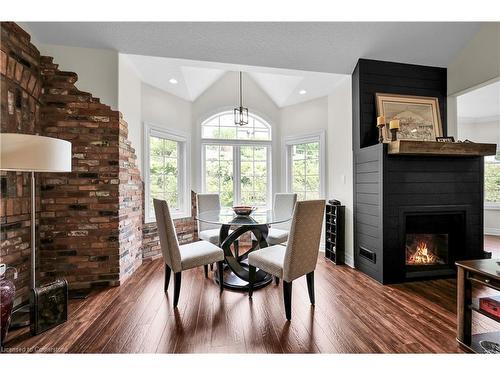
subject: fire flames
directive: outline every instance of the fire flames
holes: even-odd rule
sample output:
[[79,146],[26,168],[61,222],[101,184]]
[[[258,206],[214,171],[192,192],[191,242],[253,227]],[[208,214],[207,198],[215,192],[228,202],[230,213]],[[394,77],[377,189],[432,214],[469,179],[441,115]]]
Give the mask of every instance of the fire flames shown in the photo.
[[440,263],[440,258],[433,253],[428,247],[427,243],[424,241],[420,241],[417,245],[414,252],[407,255],[407,264],[417,265],[421,265],[432,264]]

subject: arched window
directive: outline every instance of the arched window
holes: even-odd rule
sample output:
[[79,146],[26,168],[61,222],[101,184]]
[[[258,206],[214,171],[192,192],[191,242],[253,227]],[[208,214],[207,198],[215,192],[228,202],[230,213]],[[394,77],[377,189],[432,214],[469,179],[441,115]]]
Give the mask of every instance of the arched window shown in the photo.
[[202,138],[209,139],[221,139],[244,140],[271,140],[271,127],[265,120],[253,114],[249,113],[249,124],[244,126],[235,125],[234,120],[234,115],[232,111],[225,111],[212,116],[202,123]]
[[261,207],[270,207],[271,181],[271,126],[263,119],[249,112],[249,124],[244,126],[234,125],[233,111],[225,111],[214,115],[202,122],[202,153],[203,157],[202,180],[203,191],[209,193],[219,193],[222,205],[226,207],[241,204],[255,205]]

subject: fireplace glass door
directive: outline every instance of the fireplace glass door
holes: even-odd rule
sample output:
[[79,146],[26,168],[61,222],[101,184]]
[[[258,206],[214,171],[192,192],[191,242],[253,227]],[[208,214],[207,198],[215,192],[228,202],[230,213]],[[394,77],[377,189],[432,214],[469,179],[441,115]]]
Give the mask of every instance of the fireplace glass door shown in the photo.
[[404,253],[406,273],[406,278],[419,277],[444,276],[453,274],[455,261],[461,259],[465,249],[465,216],[464,212],[444,212],[434,211],[432,212],[413,212],[405,214],[405,224],[403,236]]

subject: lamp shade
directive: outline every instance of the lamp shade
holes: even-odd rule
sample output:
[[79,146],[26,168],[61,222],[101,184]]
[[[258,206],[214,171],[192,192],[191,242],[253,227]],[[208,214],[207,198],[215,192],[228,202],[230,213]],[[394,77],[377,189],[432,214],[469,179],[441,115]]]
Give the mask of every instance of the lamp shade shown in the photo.
[[55,138],[33,135],[8,133],[0,134],[0,170],[13,171],[40,172],[71,172],[71,160],[72,156],[71,143],[67,141]]

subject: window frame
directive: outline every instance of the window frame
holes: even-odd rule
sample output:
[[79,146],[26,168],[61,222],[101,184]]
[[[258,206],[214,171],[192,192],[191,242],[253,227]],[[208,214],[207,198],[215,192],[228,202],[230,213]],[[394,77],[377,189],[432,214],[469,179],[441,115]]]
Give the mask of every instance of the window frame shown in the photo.
[[[262,123],[268,127],[270,138],[269,140],[237,139],[215,138],[203,138],[203,127],[205,123],[211,120],[215,117],[230,113],[233,111],[221,110],[207,117],[200,122],[201,133],[200,137],[201,155],[201,191],[206,194],[206,146],[211,145],[224,145],[233,147],[233,205],[238,205],[241,201],[241,172],[240,168],[241,156],[240,147],[245,146],[255,146],[266,147],[266,157],[267,167],[266,182],[267,186],[266,197],[266,209],[272,208],[272,141],[273,133],[271,124],[260,116],[254,113],[249,113],[249,118],[253,117],[257,119]],[[239,127],[235,126],[236,130]]]
[[319,142],[319,175],[320,181],[319,198],[325,198],[326,194],[326,131],[324,130],[297,135],[287,136],[283,138],[283,161],[282,170],[285,171],[284,176],[284,184],[287,193],[293,193],[292,168],[292,147],[295,145],[307,143]]
[[155,216],[150,216],[151,209],[150,204],[151,193],[150,184],[150,136],[161,138],[177,142],[178,144],[177,164],[179,173],[177,183],[179,194],[179,203],[180,209],[171,210],[171,215],[173,219],[187,218],[191,216],[191,187],[190,183],[191,149],[190,138],[189,134],[179,130],[175,130],[155,124],[144,122],[143,153],[144,197],[145,195],[145,211],[144,213],[145,223],[151,223],[156,222]]

